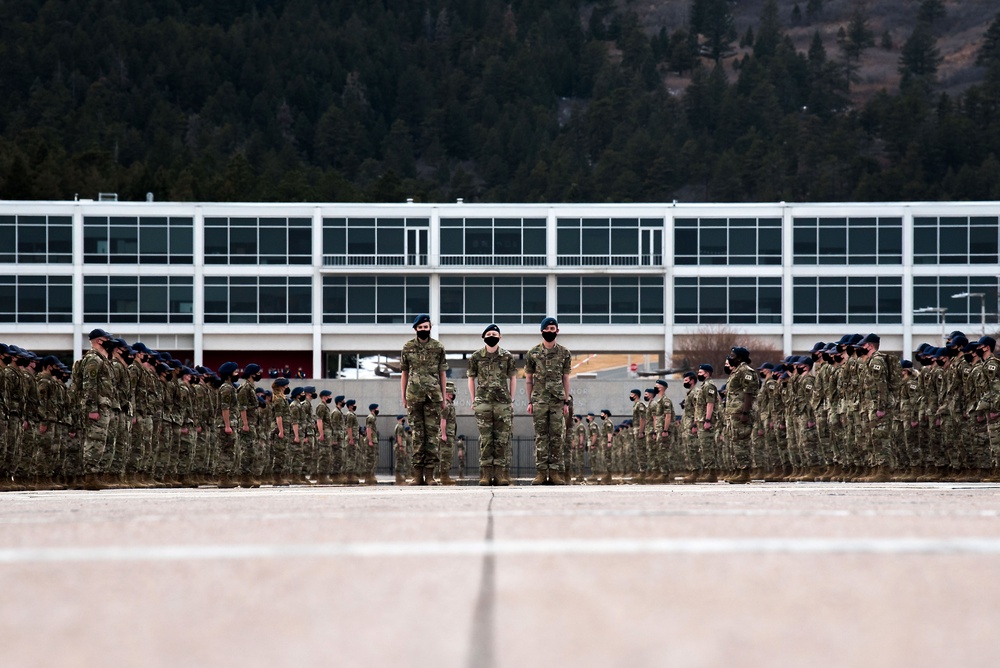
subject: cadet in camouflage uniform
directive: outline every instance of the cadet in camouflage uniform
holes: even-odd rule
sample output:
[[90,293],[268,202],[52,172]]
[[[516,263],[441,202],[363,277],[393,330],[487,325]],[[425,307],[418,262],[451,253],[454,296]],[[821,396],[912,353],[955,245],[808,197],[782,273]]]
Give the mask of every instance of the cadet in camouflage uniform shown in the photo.
[[331,410],[331,424],[333,433],[332,454],[332,475],[334,484],[345,484],[347,477],[345,473],[345,450],[347,442],[347,436],[345,430],[344,416],[346,410],[345,399],[344,395],[336,395],[333,400],[333,406]]
[[240,476],[240,484],[244,487],[259,487],[260,483],[254,476],[259,464],[259,460],[262,456],[259,445],[259,439],[256,429],[255,413],[258,405],[255,382],[259,381],[262,377],[261,367],[253,362],[245,367],[242,376],[244,381],[237,390],[237,397],[240,419],[240,427],[237,433],[237,442],[239,450]]
[[77,435],[82,439],[82,471],[84,488],[94,490],[104,488],[104,482],[98,479],[101,472],[101,463],[109,437],[108,431],[112,420],[112,397],[115,393],[114,378],[105,344],[115,345],[104,330],[94,330],[89,334],[93,346],[74,366],[74,378],[76,382],[76,397],[81,415],[82,433]]
[[901,375],[898,359],[891,358],[879,350],[880,337],[872,332],[860,342],[866,353],[860,366],[862,377],[863,400],[861,404],[863,412],[862,419],[867,418],[864,429],[865,436],[869,449],[870,465],[875,469],[865,481],[872,482],[887,482],[891,480],[892,434],[892,414],[895,409],[896,398],[893,394],[898,391],[898,385],[894,379],[895,374]]
[[317,450],[315,466],[317,477],[317,482],[321,484],[333,484],[333,444],[335,439],[332,421],[333,414],[330,407],[333,396],[331,390],[322,390],[319,394],[320,401],[315,410],[317,429]]
[[405,479],[408,475],[405,423],[406,415],[397,415],[393,438],[393,452],[394,464],[395,484],[400,485],[405,484]]
[[237,441],[239,406],[235,384],[238,377],[238,365],[233,362],[226,362],[219,367],[219,373],[222,383],[219,390],[220,430],[218,442],[218,458],[216,475],[219,476],[219,488],[231,488],[236,486],[235,478],[240,470],[239,453]]
[[651,466],[655,466],[653,483],[668,483],[672,482],[670,457],[673,438],[675,410],[671,399],[667,396],[666,391],[668,387],[667,381],[660,379],[653,384],[657,394],[656,410],[657,418],[655,429],[656,445],[654,449],[655,457],[651,461]]
[[714,370],[711,364],[700,364],[697,376],[701,384],[694,396],[695,404],[695,425],[698,443],[698,447],[706,482],[716,482],[719,465],[719,456],[715,433],[718,420],[716,410],[719,399],[718,389],[710,378]]
[[630,400],[633,404],[632,419],[635,428],[634,432],[636,461],[638,472],[636,482],[645,482],[649,471],[647,451],[645,445],[647,422],[647,405],[641,400],[642,394],[639,388],[635,388],[630,391]]
[[569,378],[571,367],[571,354],[566,348],[555,342],[559,329],[557,319],[548,317],[542,320],[540,328],[544,340],[527,352],[525,365],[526,388],[530,398],[527,408],[528,414],[532,416],[535,434],[535,449],[537,474],[531,484],[567,484],[562,474],[564,467],[561,457],[565,426],[565,416],[568,412]]
[[412,321],[416,337],[406,342],[403,347],[400,358],[402,402],[413,430],[415,474],[411,485],[436,485],[433,475],[438,461],[438,442],[446,432],[442,414],[446,411],[445,390],[447,366],[444,347],[437,340],[430,338],[431,326],[430,317],[426,314],[420,314]]
[[437,469],[437,477],[441,485],[452,486],[456,484],[450,476],[454,453],[455,441],[457,434],[457,416],[454,402],[457,395],[457,389],[452,381],[447,381],[445,395],[447,406],[444,413],[445,437],[441,442],[439,453],[439,461]]
[[363,475],[363,484],[371,486],[377,485],[376,473],[379,450],[379,435],[377,423],[379,405],[373,402],[369,407],[369,412],[365,422],[366,428],[365,441],[363,445],[363,467],[361,471]]
[[757,373],[751,366],[750,353],[745,347],[732,347],[728,360],[731,371],[726,383],[727,397],[724,409],[730,441],[729,446],[735,475],[727,476],[727,481],[733,484],[743,484],[750,481],[750,469],[752,464],[750,444],[754,422],[754,404],[759,388]]
[[499,346],[502,333],[497,325],[491,324],[481,333],[485,346],[474,352],[470,357],[468,373],[468,388],[479,432],[480,452],[480,485],[510,484],[506,464],[511,442],[513,411],[512,400],[516,390],[516,365],[512,354]]
[[359,460],[359,454],[361,446],[359,423],[356,413],[356,400],[349,399],[345,402],[344,423],[344,430],[346,437],[344,452],[344,485],[358,485],[360,473]]
[[615,427],[612,419],[612,412],[608,409],[601,409],[601,422],[597,437],[596,448],[600,454],[599,458],[602,468],[602,474],[600,478],[600,484],[612,484],[613,480],[611,470],[611,453],[614,439]]
[[272,381],[272,410],[274,425],[270,432],[270,436],[273,478],[273,484],[281,486],[287,486],[291,484],[292,476],[290,461],[289,445],[294,434],[292,423],[291,409],[287,395],[290,381],[286,378],[281,377]]

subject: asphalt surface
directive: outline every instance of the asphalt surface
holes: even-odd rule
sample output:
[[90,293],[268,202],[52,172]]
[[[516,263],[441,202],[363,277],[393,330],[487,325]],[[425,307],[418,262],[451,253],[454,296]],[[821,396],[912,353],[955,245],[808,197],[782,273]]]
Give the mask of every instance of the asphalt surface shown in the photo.
[[0,655],[4,666],[522,666],[996,666],[1000,605],[1000,486],[983,484],[758,484],[744,485],[451,488],[277,488],[18,493],[0,494]]

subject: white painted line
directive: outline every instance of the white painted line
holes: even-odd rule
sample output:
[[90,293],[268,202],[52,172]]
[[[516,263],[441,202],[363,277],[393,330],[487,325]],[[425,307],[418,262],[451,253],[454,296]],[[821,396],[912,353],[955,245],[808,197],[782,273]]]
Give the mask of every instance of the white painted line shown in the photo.
[[580,540],[409,542],[331,543],[304,545],[216,545],[71,548],[26,548],[0,549],[0,564],[28,564],[90,562],[126,562],[356,557],[522,556],[545,555],[731,555],[754,554],[797,555],[835,555],[858,554],[887,555],[1000,555],[1000,539],[976,538],[939,539],[869,539],[847,540],[778,538],[769,539]]

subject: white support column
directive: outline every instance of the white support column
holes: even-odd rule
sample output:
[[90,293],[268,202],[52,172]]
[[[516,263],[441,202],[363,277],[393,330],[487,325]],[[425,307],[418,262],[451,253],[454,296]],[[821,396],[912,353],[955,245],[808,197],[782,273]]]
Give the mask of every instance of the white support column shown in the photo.
[[429,237],[428,241],[429,247],[429,266],[435,268],[440,267],[440,232],[441,228],[440,223],[440,210],[436,207],[432,209],[429,224]]
[[195,208],[193,223],[193,262],[194,266],[193,289],[193,354],[196,365],[203,365],[205,309],[205,284],[204,269],[205,265],[204,240],[205,235],[204,214],[201,206]]
[[77,204],[74,208],[72,219],[73,251],[72,306],[72,331],[73,361],[82,358],[83,342],[84,301],[83,269],[84,231],[83,227],[84,217],[81,207]]
[[[549,268],[557,268],[557,219],[555,209],[550,207],[548,210],[546,224],[546,266]],[[551,306],[554,312],[554,302]]]
[[792,274],[793,262],[794,240],[793,229],[794,219],[792,209],[782,203],[782,345],[785,356],[792,354],[793,339],[792,334],[794,316],[793,291],[793,278]]
[[908,358],[913,349],[913,324],[914,320],[913,285],[913,213],[911,208],[907,207],[904,212],[902,223],[902,321],[902,359]]
[[664,267],[664,301],[663,305],[664,322],[663,356],[665,361],[664,368],[672,368],[672,356],[674,344],[673,328],[675,311],[674,302],[674,274],[673,270],[674,246],[673,241],[674,217],[672,209],[666,213],[664,220],[663,242],[661,247]]
[[320,208],[316,207],[313,214],[312,227],[312,265],[313,269],[312,282],[312,378],[323,378],[322,358],[323,280],[321,269],[323,265],[323,222]]

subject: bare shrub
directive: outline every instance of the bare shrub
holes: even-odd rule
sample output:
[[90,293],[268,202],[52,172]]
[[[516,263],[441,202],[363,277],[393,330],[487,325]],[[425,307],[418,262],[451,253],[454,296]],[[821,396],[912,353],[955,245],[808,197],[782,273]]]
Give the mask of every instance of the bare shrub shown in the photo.
[[723,375],[723,364],[732,347],[739,346],[747,348],[755,365],[765,361],[774,361],[783,357],[782,352],[769,341],[760,337],[750,336],[735,328],[720,325],[702,328],[696,335],[679,338],[675,343],[672,359],[672,368],[679,370],[696,369],[699,364],[708,363],[714,367],[716,376]]

